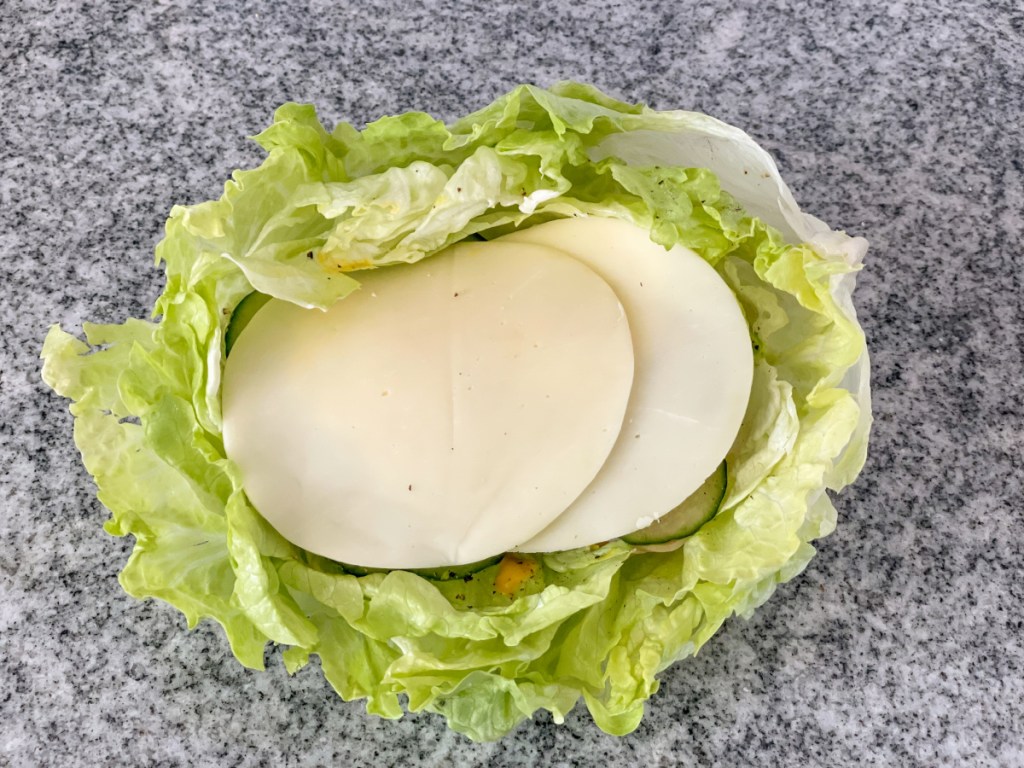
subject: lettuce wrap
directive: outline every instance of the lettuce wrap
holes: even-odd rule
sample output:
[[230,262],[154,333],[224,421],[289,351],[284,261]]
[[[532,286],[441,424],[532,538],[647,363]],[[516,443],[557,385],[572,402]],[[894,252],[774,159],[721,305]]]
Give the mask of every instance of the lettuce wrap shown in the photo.
[[[852,482],[864,463],[870,422],[867,350],[850,298],[866,245],[800,212],[768,154],[743,132],[704,115],[621,103],[584,84],[562,83],[548,90],[524,85],[449,126],[419,111],[380,119],[359,131],[344,122],[328,132],[310,105],[285,104],[255,141],[268,153],[259,168],[235,172],[219,200],[173,209],[155,254],[167,277],[150,322],[132,318],[119,325],[84,324],[84,341],[54,325],[43,343],[43,379],[73,404],[74,438],[109,516],[105,529],[137,542],[119,580],[129,595],[162,599],[183,612],[190,628],[204,618],[219,622],[238,661],[260,670],[268,642],[283,646],[283,661],[292,673],[318,655],[326,679],[345,700],[365,699],[368,713],[396,719],[406,710],[440,712],[452,728],[475,740],[496,740],[542,708],[558,723],[582,698],[599,728],[614,735],[635,730],[663,668],[697,651],[731,615],[749,616],[782,583],[802,571],[816,551],[810,542],[833,531],[837,515],[828,494]],[[556,218],[582,215],[628,219],[665,247],[682,244],[710,263],[735,293],[748,323],[755,360],[753,391],[743,424],[728,457],[728,488],[718,515],[670,551],[652,551],[618,541],[532,557],[534,565],[511,594],[494,589],[495,563],[474,574],[360,572],[293,546],[264,521],[246,498],[238,469],[224,454],[219,390],[228,321],[239,302],[254,290],[305,307],[327,308],[359,286],[350,271],[424,259],[467,237],[489,238]]]

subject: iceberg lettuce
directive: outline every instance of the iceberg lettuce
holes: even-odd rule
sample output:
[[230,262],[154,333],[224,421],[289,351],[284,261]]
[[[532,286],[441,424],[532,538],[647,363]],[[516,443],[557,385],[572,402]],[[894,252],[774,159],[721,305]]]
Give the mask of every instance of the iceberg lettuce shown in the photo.
[[[74,438],[110,516],[105,529],[137,541],[119,580],[128,594],[162,599],[184,612],[190,627],[206,617],[220,623],[239,662],[261,669],[267,642],[285,646],[283,661],[294,672],[317,653],[329,683],[346,699],[364,698],[369,712],[393,719],[406,709],[440,712],[453,728],[477,740],[497,739],[541,708],[560,722],[582,697],[599,728],[616,735],[636,729],[662,669],[701,648],[731,614],[748,615],[782,582],[801,572],[815,552],[810,542],[834,529],[837,516],[825,490],[837,491],[854,479],[865,459],[870,419],[867,351],[850,297],[866,244],[800,212],[769,156],[740,130],[698,113],[657,111],[618,102],[588,86],[566,82],[547,90],[525,85],[449,126],[419,112],[384,118],[359,131],[344,123],[328,133],[310,105],[286,104],[256,140],[268,153],[259,168],[234,173],[219,200],[172,209],[156,259],[166,267],[166,286],[149,321],[84,326],[84,342],[54,325],[43,344],[43,379],[72,403]],[[512,596],[493,590],[495,564],[467,579],[438,580],[403,571],[358,574],[288,543],[253,510],[222,444],[219,395],[226,325],[235,306],[253,290],[307,307],[327,307],[357,287],[350,270],[421,260],[468,236],[490,237],[555,218],[583,215],[623,218],[647,229],[658,244],[684,244],[709,262],[736,293],[750,328],[756,370],[753,392],[741,431],[728,457],[730,482],[723,508],[714,519],[672,551],[651,552],[619,542],[535,557],[540,567]]]

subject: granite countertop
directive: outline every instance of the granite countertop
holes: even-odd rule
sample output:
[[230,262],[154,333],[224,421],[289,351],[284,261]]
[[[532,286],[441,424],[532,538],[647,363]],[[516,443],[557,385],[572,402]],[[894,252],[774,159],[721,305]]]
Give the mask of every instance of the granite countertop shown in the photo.
[[[256,12],[237,3],[9,1],[3,7],[0,40],[0,765],[537,765],[1024,765],[1024,488],[1024,144],[1024,14],[1014,2],[793,3],[785,12],[752,0],[621,3],[348,3],[284,0]],[[589,81],[628,100],[703,111],[744,128],[772,151],[805,210],[873,243],[856,297],[873,355],[875,424],[871,454],[860,480],[837,499],[840,523],[804,574],[782,587],[750,620],[731,619],[697,656],[667,670],[638,731],[618,739],[601,734],[580,706],[561,727],[540,715],[497,744],[472,745],[430,714],[383,722],[338,699],[313,666],[289,678],[277,658],[260,674],[240,667],[213,625],[187,632],[181,615],[163,603],[130,600],[115,581],[131,544],[103,533],[104,512],[74,448],[67,406],[40,382],[38,354],[48,324],[145,317],[163,284],[151,256],[169,207],[216,197],[232,169],[258,163],[258,149],[243,137],[257,133],[284,100],[314,102],[328,121],[362,122],[418,107],[446,119],[487,103],[519,81],[547,84],[566,77]]]

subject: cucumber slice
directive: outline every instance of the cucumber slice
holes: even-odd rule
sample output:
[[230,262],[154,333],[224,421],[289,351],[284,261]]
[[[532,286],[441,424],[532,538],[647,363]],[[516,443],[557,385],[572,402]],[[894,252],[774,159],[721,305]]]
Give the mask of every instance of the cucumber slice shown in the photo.
[[638,545],[659,544],[683,538],[693,534],[716,514],[724,497],[727,484],[727,464],[723,461],[713,474],[705,480],[699,488],[676,507],[647,527],[621,537],[626,543]]
[[386,573],[390,570],[406,570],[431,581],[446,581],[460,579],[464,580],[486,569],[499,563],[504,555],[497,555],[482,560],[467,564],[451,566],[440,566],[435,568],[413,569],[398,569],[372,568],[344,563],[340,563],[341,567],[349,573],[359,576],[367,575],[373,573]]
[[365,567],[346,563],[342,563],[339,561],[331,561],[329,562],[337,563],[346,573],[357,576],[365,576],[374,573],[389,573],[388,569]]
[[438,581],[446,581],[460,579],[465,579],[498,563],[502,560],[502,554],[471,563],[454,566],[446,566],[434,568],[418,569],[410,569],[411,572],[429,580]]
[[252,292],[243,298],[235,308],[228,323],[225,335],[225,356],[230,353],[231,349],[238,337],[259,309],[263,307],[271,297],[258,292]]

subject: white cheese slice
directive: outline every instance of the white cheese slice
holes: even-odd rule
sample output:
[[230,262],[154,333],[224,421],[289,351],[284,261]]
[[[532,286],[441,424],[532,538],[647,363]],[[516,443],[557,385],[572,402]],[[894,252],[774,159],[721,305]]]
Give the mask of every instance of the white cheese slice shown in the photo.
[[621,536],[650,524],[696,490],[723,460],[737,434],[747,406],[753,375],[753,356],[748,328],[734,294],[711,266],[690,250],[677,246],[669,250],[651,241],[646,231],[621,220],[582,217],[552,221],[499,238],[492,242],[527,242],[561,249],[581,260],[605,279],[621,300],[630,322],[635,356],[635,379],[621,434],[604,467],[583,494],[548,527],[519,547],[520,551],[551,551],[577,547]]
[[245,491],[256,509],[287,539],[315,553],[343,562],[381,568],[411,568],[468,563],[509,550],[541,530],[563,511],[595,477],[618,437],[633,379],[633,352],[627,319],[613,290],[581,261],[544,246],[508,243],[463,243],[418,264],[356,273],[363,287],[323,313],[273,299],[256,313],[233,347],[223,375],[223,430],[226,452],[241,470]]

